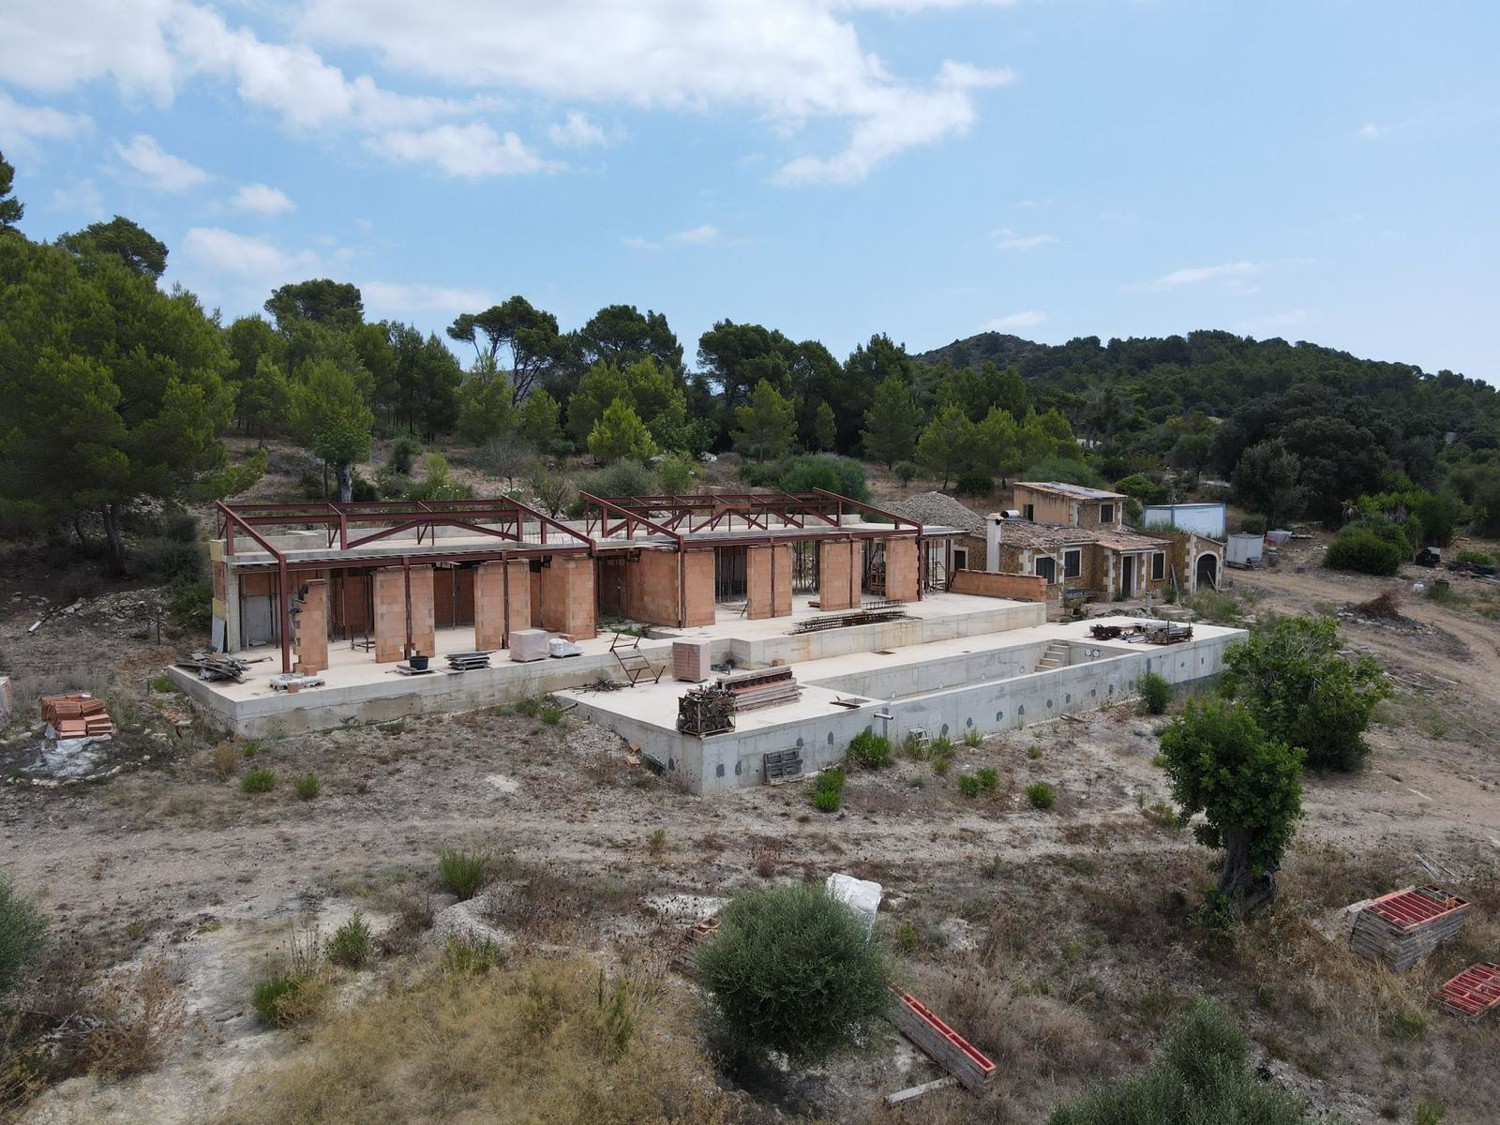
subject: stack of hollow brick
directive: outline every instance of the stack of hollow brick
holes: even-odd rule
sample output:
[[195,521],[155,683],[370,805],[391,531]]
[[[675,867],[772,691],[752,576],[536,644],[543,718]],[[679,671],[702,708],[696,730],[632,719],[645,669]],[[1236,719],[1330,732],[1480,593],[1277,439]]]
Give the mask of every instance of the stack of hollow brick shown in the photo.
[[109,737],[115,733],[115,727],[106,712],[104,702],[85,693],[73,693],[64,695],[42,697],[41,703],[42,717],[60,740],[90,737]]
[[701,682],[709,678],[711,671],[710,642],[703,640],[675,640],[672,645],[674,678],[680,681],[693,682]]

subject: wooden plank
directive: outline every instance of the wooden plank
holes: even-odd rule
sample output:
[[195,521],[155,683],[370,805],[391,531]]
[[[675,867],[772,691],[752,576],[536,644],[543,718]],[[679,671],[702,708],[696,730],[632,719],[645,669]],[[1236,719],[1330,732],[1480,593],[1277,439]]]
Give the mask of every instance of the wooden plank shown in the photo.
[[890,1094],[885,1096],[885,1101],[888,1106],[892,1107],[917,1098],[925,1094],[957,1084],[957,1078],[951,1075],[944,1077]]

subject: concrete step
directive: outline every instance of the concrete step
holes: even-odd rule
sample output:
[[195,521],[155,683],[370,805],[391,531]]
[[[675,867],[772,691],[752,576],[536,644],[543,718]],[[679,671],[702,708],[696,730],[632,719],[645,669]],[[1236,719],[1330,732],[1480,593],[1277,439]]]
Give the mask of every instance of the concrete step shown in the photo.
[[1036,667],[1036,671],[1041,672],[1067,666],[1068,662],[1068,647],[1065,643],[1054,641],[1049,643]]

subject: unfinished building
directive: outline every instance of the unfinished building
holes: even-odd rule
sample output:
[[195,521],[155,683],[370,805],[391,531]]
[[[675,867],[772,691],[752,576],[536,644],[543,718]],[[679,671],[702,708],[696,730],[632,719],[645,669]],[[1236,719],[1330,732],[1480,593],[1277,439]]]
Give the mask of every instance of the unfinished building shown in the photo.
[[[1047,582],[1034,575],[970,574],[986,583],[966,593],[946,588],[941,565],[966,529],[929,524],[825,491],[609,498],[584,495],[579,518],[558,519],[511,499],[347,504],[219,504],[219,536],[212,545],[215,655],[171,669],[175,680],[209,719],[244,736],[258,737],[435,711],[469,710],[548,692],[632,741],[679,785],[697,792],[762,783],[774,776],[832,765],[860,729],[900,737],[1008,729],[1120,699],[1146,669],[1179,683],[1215,674],[1234,630],[1207,628],[1167,648],[1090,638],[1080,623],[1047,624]],[[769,691],[776,705],[739,716],[732,729],[687,734],[676,727],[681,696],[709,679],[715,670],[773,669],[797,688]],[[583,690],[603,678],[632,686],[606,693]],[[693,648],[693,660],[675,660],[678,645]]]

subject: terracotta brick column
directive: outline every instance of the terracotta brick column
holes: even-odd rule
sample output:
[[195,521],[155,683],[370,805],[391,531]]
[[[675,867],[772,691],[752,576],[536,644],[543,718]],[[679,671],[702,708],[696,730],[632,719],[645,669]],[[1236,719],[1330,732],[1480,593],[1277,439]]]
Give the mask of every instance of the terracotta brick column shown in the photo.
[[749,620],[791,615],[792,548],[788,545],[751,546],[747,551],[747,593],[749,604],[746,616]]
[[505,568],[507,564],[501,561],[482,562],[476,570],[474,593],[475,649],[483,651],[501,649],[505,632]]
[[853,540],[820,543],[819,578],[819,607],[824,612],[845,610],[858,607],[860,603],[859,568],[856,561],[859,544]]
[[312,579],[303,584],[306,592],[300,600],[300,611],[294,617],[294,645],[296,653],[295,670],[305,674],[312,674],[325,670],[328,666],[327,581],[322,579]]
[[413,566],[409,568],[410,580],[410,616],[413,651],[415,655],[435,656],[434,589],[434,574],[432,566]]
[[593,560],[585,556],[567,556],[553,555],[550,566],[542,568],[543,602],[542,626],[549,631],[563,634],[570,639],[587,639],[596,635],[595,574]]
[[685,595],[685,604],[683,608],[683,623],[686,628],[714,624],[716,616],[714,596],[715,562],[713,549],[683,551],[679,557],[683,572],[682,588]]
[[373,580],[375,658],[377,663],[397,662],[403,659],[406,635],[407,611],[404,576],[401,567],[382,567],[374,572]]
[[531,610],[531,587],[533,578],[528,560],[517,560],[506,564],[509,569],[507,614],[508,618],[507,632],[531,628],[533,620]]
[[886,540],[886,598],[891,601],[916,601],[919,594],[918,554],[915,538],[902,537]]

